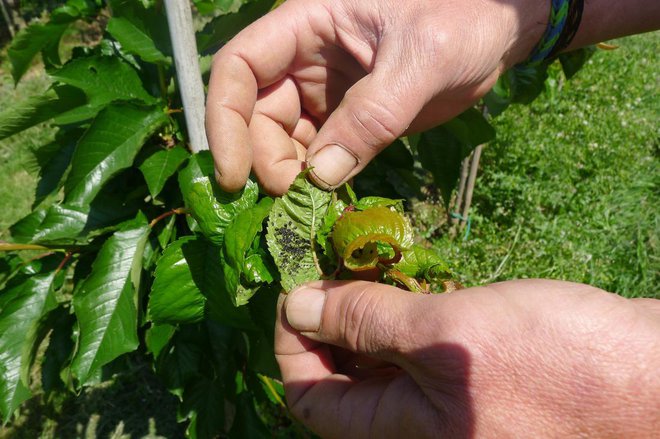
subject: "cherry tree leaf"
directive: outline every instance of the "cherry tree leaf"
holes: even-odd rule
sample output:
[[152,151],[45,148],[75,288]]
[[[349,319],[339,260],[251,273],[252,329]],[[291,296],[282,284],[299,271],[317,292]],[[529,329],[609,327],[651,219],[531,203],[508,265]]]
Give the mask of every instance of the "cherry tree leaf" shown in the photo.
[[[223,250],[225,263],[223,269],[228,288],[235,306],[244,305],[249,299],[250,294],[238,294],[241,274],[246,268],[246,255],[258,233],[262,231],[264,221],[272,208],[273,200],[265,197],[259,204],[238,214],[227,228]],[[260,269],[258,255],[252,255],[249,268],[255,268],[249,271],[253,279],[262,277],[262,273],[269,274]]]
[[307,172],[302,172],[294,181],[285,195],[276,199],[269,217],[267,239],[268,248],[280,272],[282,287],[288,292],[301,283],[321,278],[322,273],[318,265],[316,243],[316,233],[321,226],[329,206],[332,197],[331,193],[321,190],[308,181],[306,177]]
[[73,304],[80,330],[78,349],[72,361],[71,369],[78,378],[81,385],[85,384],[99,368],[121,355],[136,349],[139,343],[137,331],[137,291],[139,287],[142,265],[142,254],[150,230],[146,220],[142,215],[126,224],[103,244],[92,266],[91,273],[74,295]]
[[192,323],[200,321],[204,318],[206,299],[195,283],[183,251],[183,245],[194,245],[195,236],[186,236],[176,241],[167,247],[162,256],[157,262],[154,282],[152,286],[148,308],[148,315],[150,320],[160,325],[165,324]]
[[209,151],[204,151],[191,157],[187,166],[179,172],[179,183],[186,207],[196,221],[203,234],[215,244],[222,245],[227,227],[238,213],[255,205],[258,197],[258,185],[249,179],[245,188],[239,192],[234,194],[221,190],[215,181],[213,160]]
[[449,278],[451,272],[448,264],[436,251],[422,247],[418,245],[413,245],[410,249],[402,252],[402,259],[393,267],[408,276],[418,279],[423,279],[429,282],[433,282]]
[[0,313],[0,414],[7,423],[13,412],[20,404],[31,396],[27,382],[21,379],[21,373],[24,368],[37,337],[38,324],[41,317],[57,306],[52,288],[55,272],[37,274],[27,278],[23,283],[1,293],[8,298]]
[[113,104],[102,111],[94,120],[85,134],[79,141],[72,160],[72,167],[65,184],[65,202],[72,205],[88,205],[100,191],[105,183],[120,171],[131,166],[136,155],[146,140],[167,121],[167,116],[160,108],[152,107],[145,108],[127,104]]
[[168,178],[172,176],[178,169],[181,164],[188,158],[189,154],[182,146],[178,146],[168,149],[159,149],[146,158],[138,167],[144,176],[151,195],[155,197],[161,192]]
[[355,271],[367,270],[375,267],[382,258],[378,250],[378,243],[386,243],[397,252],[408,249],[413,245],[413,230],[408,220],[400,213],[387,207],[376,207],[362,211],[349,211],[344,213],[340,219],[335,223],[332,235],[335,248],[338,254],[344,261],[345,266],[349,269]]

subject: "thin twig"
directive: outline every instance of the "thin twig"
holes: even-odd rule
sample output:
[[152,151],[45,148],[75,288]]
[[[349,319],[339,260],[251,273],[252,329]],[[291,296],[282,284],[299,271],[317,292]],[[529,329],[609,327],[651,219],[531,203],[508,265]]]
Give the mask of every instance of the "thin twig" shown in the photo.
[[187,212],[185,208],[181,207],[182,208],[176,208],[162,214],[156,217],[149,223],[149,227],[152,228],[160,221],[163,219],[173,215],[180,214],[186,214]]
[[65,255],[65,256],[58,266],[55,271],[55,274],[59,273],[64,267],[66,264],[71,258],[73,253],[70,251],[68,251]]

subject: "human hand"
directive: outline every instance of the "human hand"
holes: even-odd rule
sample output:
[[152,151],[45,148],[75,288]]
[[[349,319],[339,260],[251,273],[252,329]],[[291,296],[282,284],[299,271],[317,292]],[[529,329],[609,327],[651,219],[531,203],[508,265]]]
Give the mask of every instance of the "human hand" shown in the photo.
[[281,297],[275,348],[290,408],[295,416],[323,437],[541,437],[653,437],[660,428],[660,300],[628,300],[586,285],[544,280],[527,280],[506,282],[439,295],[417,295],[376,283],[327,281],[314,282]]
[[242,31],[216,54],[209,85],[206,120],[208,139],[219,174],[219,184],[224,190],[235,191],[243,187],[252,167],[261,186],[272,195],[282,194],[307,163],[314,168],[310,176],[319,186],[328,189],[345,182],[362,170],[375,155],[402,134],[426,129],[448,120],[465,110],[488,91],[505,68],[525,58],[542,35],[548,15],[549,2],[521,0],[290,0]]

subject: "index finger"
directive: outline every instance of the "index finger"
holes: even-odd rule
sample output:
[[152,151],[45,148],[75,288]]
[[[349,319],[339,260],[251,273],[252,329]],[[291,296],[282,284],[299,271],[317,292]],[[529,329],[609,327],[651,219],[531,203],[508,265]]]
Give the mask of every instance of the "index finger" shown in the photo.
[[286,13],[286,4],[253,23],[242,31],[216,54],[214,58],[209,84],[206,109],[206,128],[208,140],[218,174],[218,182],[223,189],[232,192],[237,191],[244,187],[250,172],[252,161],[252,148],[248,128],[257,98],[257,91],[274,83],[284,77],[295,56],[296,50],[293,15]]

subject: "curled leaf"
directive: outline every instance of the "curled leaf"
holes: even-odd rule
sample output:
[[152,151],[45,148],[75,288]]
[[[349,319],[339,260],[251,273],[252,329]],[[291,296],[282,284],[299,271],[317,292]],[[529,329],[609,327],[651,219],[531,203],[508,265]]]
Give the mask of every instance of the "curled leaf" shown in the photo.
[[449,279],[450,275],[450,270],[448,264],[434,251],[414,244],[410,249],[402,252],[402,258],[398,263],[394,265],[394,268],[408,276],[418,279],[423,279],[429,282],[432,282]]
[[353,271],[361,271],[373,268],[383,259],[389,259],[389,255],[380,255],[378,249],[379,244],[387,244],[397,253],[410,248],[413,244],[413,232],[409,221],[401,214],[387,207],[376,207],[362,211],[353,211],[345,212],[341,218],[337,221],[333,230],[332,237],[336,251],[343,260],[345,267]]

